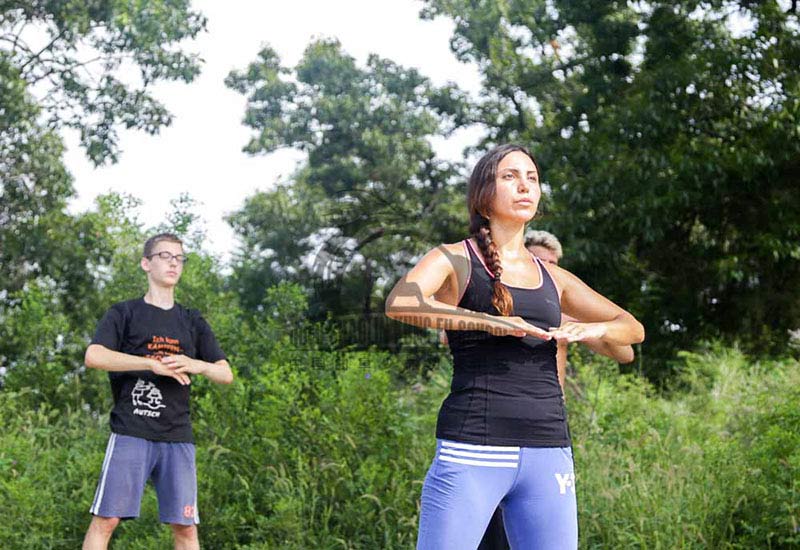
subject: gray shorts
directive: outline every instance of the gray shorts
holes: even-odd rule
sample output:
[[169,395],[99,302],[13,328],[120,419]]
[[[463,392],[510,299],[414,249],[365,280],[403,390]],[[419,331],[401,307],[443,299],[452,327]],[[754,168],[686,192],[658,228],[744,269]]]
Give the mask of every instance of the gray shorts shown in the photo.
[[157,493],[160,521],[164,523],[190,525],[198,523],[195,447],[193,443],[166,442],[152,441],[136,437],[112,433],[109,439],[98,485],[90,512],[96,516],[129,519],[139,517],[141,500],[146,482],[150,479]]

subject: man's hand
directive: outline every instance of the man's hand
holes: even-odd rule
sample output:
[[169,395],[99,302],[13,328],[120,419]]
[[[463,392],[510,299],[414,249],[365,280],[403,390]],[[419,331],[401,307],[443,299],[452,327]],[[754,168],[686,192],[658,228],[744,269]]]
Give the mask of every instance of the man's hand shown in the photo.
[[206,374],[206,363],[188,357],[184,355],[172,355],[172,356],[161,357],[161,363],[167,367],[172,368],[175,373],[183,376],[199,374]]
[[185,374],[177,372],[176,367],[164,363],[163,360],[153,359],[151,366],[152,373],[162,376],[171,377],[177,380],[182,385],[189,385],[191,382],[190,378]]
[[606,334],[607,328],[606,324],[602,322],[594,323],[585,323],[570,321],[565,323],[560,327],[552,327],[548,334],[559,341],[576,342],[591,339],[601,339]]
[[233,374],[227,361],[223,359],[214,363],[210,363],[197,359],[193,359],[183,355],[174,355],[161,358],[161,366],[165,369],[169,369],[171,377],[183,377],[189,383],[189,375],[202,375],[208,378],[212,382],[220,384],[230,384],[233,380]]

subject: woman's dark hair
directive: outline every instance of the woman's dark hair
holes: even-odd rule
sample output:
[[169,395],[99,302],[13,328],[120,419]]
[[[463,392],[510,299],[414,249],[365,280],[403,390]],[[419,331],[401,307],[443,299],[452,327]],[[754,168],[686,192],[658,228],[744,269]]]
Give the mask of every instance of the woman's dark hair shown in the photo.
[[491,237],[489,219],[490,211],[496,192],[497,167],[503,158],[511,152],[522,152],[531,159],[539,172],[539,167],[531,153],[523,146],[511,144],[505,144],[496,147],[485,154],[478,160],[471,174],[468,185],[467,202],[470,218],[469,232],[475,239],[482,255],[494,278],[492,304],[502,316],[513,315],[513,299],[509,291],[501,281],[502,268],[497,248]]

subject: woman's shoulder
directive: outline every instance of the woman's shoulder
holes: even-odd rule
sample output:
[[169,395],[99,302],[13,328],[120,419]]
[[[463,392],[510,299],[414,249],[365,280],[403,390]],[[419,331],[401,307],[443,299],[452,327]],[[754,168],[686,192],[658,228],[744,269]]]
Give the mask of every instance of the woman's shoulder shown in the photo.
[[467,272],[469,268],[469,257],[464,240],[453,243],[443,243],[435,246],[426,253],[421,263],[431,267],[435,265],[441,268],[460,275]]
[[568,289],[577,283],[584,284],[579,278],[568,270],[558,265],[551,264],[539,260],[540,264],[545,268],[555,283],[560,295],[562,294],[564,290]]
[[466,240],[467,239],[453,243],[442,243],[434,246],[423,255],[443,256],[447,257],[456,256],[464,257],[468,256],[466,249]]
[[469,259],[469,254],[467,250],[467,239],[466,239],[453,243],[443,243],[437,246],[436,249],[440,255],[451,261],[454,265],[458,264],[462,265],[468,263]]
[[440,246],[450,253],[455,254],[462,256],[467,256],[466,246],[469,239],[464,239],[453,243],[442,243]]

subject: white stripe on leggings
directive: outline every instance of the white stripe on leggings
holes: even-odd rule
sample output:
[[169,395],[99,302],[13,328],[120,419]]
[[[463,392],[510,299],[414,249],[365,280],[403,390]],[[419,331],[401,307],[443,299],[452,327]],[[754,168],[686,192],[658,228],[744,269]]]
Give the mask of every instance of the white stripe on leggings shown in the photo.
[[447,441],[442,441],[440,446],[449,448],[480,451],[486,451],[490,452],[494,451],[499,452],[520,452],[520,446],[499,446],[481,445],[462,443]]
[[112,432],[107,447],[106,454],[102,468],[102,474],[100,483],[98,487],[94,502],[89,512],[96,515],[99,511],[100,505],[101,504],[104,492],[106,479],[111,458],[115,446],[116,434]]
[[468,465],[492,467],[514,468],[518,468],[518,462],[495,462],[471,460],[458,458],[440,454],[438,458],[442,461],[458,463]]
[[439,450],[441,455],[458,456],[462,457],[486,459],[497,460],[519,460],[519,453],[504,454],[500,453],[480,453],[456,450],[452,449],[443,448]]

